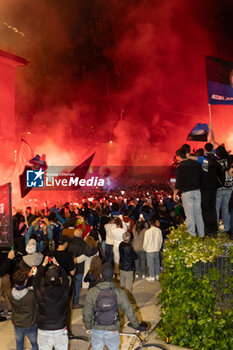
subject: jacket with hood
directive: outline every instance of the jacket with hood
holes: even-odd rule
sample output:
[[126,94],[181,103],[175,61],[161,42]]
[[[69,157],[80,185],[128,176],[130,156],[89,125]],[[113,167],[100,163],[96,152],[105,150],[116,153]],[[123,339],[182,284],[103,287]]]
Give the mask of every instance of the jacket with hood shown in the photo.
[[21,261],[19,264],[20,268],[29,270],[32,268],[30,267],[36,266],[38,267],[42,262],[44,257],[42,254],[37,252],[37,243],[35,239],[30,239],[27,245],[26,246],[26,250],[27,254],[23,256]]
[[[100,325],[95,322],[95,316],[96,302],[97,296],[99,292],[99,289],[115,288],[115,284],[112,282],[103,281],[105,282],[100,282],[97,286],[90,289],[86,298],[83,310],[83,321],[85,325],[86,329],[93,329],[111,331],[115,331],[120,329],[120,321],[118,320],[115,324],[106,326]],[[121,288],[116,288],[115,291],[116,291],[118,307],[124,312],[128,319],[132,324],[133,327],[135,328],[139,327],[139,323],[135,312],[125,292]]]
[[37,322],[35,322],[36,318],[36,309],[37,309],[35,296],[33,291],[27,288],[20,290],[18,290],[14,287],[12,290],[8,291],[7,295],[11,303],[12,307],[12,314],[11,319],[13,324],[17,327],[24,328],[32,326]]
[[67,275],[65,271],[60,264],[59,268],[62,280],[61,284],[50,285],[43,283],[41,284],[43,278],[47,267],[42,266],[38,270],[34,278],[33,282],[33,286],[38,306],[37,319],[37,325],[39,329],[46,330],[57,330],[61,329],[65,327],[67,322],[67,308],[69,293],[69,283]]

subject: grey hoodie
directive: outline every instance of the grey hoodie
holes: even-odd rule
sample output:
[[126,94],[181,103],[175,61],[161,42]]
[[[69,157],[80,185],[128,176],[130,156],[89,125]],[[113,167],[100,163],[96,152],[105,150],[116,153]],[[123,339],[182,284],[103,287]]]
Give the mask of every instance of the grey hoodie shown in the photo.
[[43,260],[43,256],[44,257],[41,253],[35,252],[32,254],[28,254],[24,256],[23,257],[23,261],[30,267],[37,266],[41,264]]

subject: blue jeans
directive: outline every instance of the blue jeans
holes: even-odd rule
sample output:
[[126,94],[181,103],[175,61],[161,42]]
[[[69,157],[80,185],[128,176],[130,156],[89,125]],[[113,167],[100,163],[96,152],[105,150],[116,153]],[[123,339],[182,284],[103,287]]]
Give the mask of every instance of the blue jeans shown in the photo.
[[54,350],[67,350],[68,348],[68,337],[67,330],[65,327],[64,329],[54,330],[44,330],[38,329],[38,340],[39,350],[52,350],[54,346]]
[[75,287],[74,296],[73,303],[74,305],[78,304],[79,300],[80,291],[82,286],[83,273],[81,274],[76,274],[74,277],[74,289]]
[[24,348],[24,341],[25,335],[27,336],[30,341],[32,346],[32,350],[38,350],[37,339],[37,326],[35,325],[32,326],[23,328],[14,326],[15,335],[16,339],[16,350],[23,350]]
[[135,269],[137,274],[141,273],[141,274],[145,275],[146,267],[146,252],[144,251],[137,251],[138,259],[135,260]]
[[109,331],[92,329],[91,332],[91,342],[93,350],[103,350],[105,345],[106,345],[107,349],[110,350],[119,350],[120,341],[119,338],[119,331]]
[[220,209],[221,207],[222,221],[223,219],[224,229],[226,232],[230,230],[230,215],[228,206],[229,204],[229,199],[230,201],[232,191],[231,188],[223,187],[218,189],[217,188],[216,202],[217,220],[218,226],[219,224],[219,219]]
[[149,268],[149,276],[152,277],[158,276],[160,272],[160,253],[159,251],[157,252],[146,252],[147,263]]
[[113,245],[105,244],[105,262],[109,262],[113,264],[114,260],[113,251]]
[[230,219],[230,233],[233,234],[233,209],[231,210]]
[[187,228],[188,233],[193,236],[196,236],[196,232],[195,225],[197,228],[197,232],[200,237],[204,237],[204,224],[202,215],[201,204],[201,194],[200,190],[192,190],[194,191],[189,191],[182,193],[182,202],[186,218],[186,222]]
[[103,240],[102,239],[101,246],[103,253],[103,258],[105,255],[105,242],[107,241]]

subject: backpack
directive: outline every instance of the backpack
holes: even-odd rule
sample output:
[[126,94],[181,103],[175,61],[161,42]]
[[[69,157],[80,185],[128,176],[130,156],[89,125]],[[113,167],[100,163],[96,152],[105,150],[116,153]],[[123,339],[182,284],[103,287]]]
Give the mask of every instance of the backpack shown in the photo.
[[119,320],[119,316],[117,298],[115,287],[111,287],[106,289],[101,289],[97,286],[95,287],[99,289],[95,305],[95,316],[94,318],[96,323],[100,325],[106,326],[115,324]]

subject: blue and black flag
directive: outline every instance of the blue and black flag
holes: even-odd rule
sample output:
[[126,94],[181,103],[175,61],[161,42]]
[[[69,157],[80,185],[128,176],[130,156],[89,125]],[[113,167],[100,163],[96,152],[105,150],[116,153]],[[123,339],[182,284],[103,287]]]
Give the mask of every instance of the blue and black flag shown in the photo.
[[209,129],[208,125],[206,123],[202,124],[201,123],[197,123],[193,129],[192,129],[187,138],[188,141],[202,141],[207,142]]
[[208,94],[209,104],[216,104],[233,105],[233,62],[228,61],[213,57],[206,56],[206,68],[208,87]]

